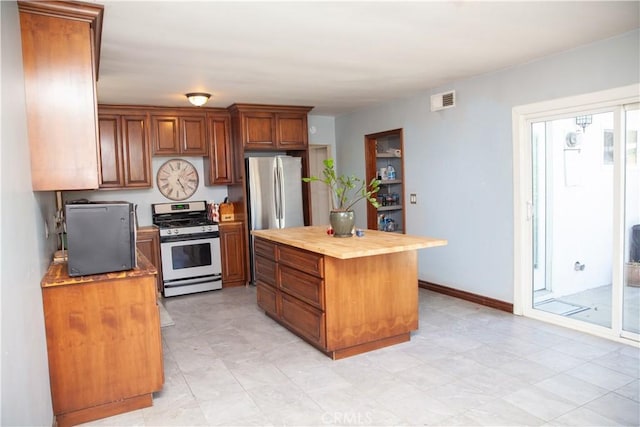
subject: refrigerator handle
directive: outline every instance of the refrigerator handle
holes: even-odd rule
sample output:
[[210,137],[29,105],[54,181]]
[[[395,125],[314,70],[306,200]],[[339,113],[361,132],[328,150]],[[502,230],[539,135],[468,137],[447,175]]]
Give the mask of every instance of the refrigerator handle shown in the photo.
[[278,228],[280,228],[281,212],[282,207],[281,206],[280,179],[281,181],[280,173],[280,169],[278,164],[276,160],[276,167],[274,168],[273,177],[274,194],[275,202],[275,217]]

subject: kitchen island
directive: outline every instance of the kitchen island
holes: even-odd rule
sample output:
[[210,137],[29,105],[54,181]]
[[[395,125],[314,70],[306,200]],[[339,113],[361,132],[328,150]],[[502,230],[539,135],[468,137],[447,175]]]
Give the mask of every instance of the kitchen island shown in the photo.
[[258,306],[268,315],[333,359],[339,359],[410,340],[410,332],[418,328],[418,298],[417,249],[447,245],[447,240],[367,230],[363,237],[337,238],[326,234],[326,225],[252,231],[254,240],[257,299]]

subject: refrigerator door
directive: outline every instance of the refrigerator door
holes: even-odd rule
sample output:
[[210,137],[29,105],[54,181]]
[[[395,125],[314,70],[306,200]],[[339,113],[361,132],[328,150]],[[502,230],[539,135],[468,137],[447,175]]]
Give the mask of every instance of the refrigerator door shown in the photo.
[[276,165],[274,157],[252,157],[247,159],[249,203],[250,225],[251,230],[278,228],[278,223],[275,204],[276,196],[275,192],[276,186]]
[[302,193],[301,158],[297,157],[284,157],[280,156],[276,158],[277,168],[277,182],[278,188],[276,192],[280,197],[277,202],[278,224],[278,228],[304,226]]
[[[250,157],[246,159],[249,212],[249,226],[251,230],[304,226],[302,195],[301,166],[301,158],[280,156],[278,157]],[[249,233],[250,261],[251,283],[255,283],[254,246],[253,236]]]

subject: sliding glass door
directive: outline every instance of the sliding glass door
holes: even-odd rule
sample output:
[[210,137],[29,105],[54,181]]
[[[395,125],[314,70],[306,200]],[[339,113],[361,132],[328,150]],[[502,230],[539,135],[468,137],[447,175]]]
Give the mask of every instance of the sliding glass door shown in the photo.
[[613,128],[614,114],[610,112],[582,112],[577,116],[536,122],[532,123],[533,195],[533,308],[557,315],[592,323],[611,328],[612,315],[614,179],[613,162]]
[[624,244],[624,265],[622,302],[623,306],[622,313],[622,326],[623,336],[636,337],[640,334],[640,165],[638,139],[638,134],[640,130],[640,113],[639,104],[625,105],[624,120],[624,131],[625,143],[623,149],[625,156],[624,162],[625,168],[625,189]]
[[640,123],[636,86],[611,91],[613,100],[599,99],[604,93],[594,94],[596,101],[587,103],[583,97],[576,100],[566,99],[514,108],[514,191],[516,225],[515,238],[516,261],[514,267],[516,282],[514,312],[612,338],[638,340],[640,332],[640,157],[638,139]]

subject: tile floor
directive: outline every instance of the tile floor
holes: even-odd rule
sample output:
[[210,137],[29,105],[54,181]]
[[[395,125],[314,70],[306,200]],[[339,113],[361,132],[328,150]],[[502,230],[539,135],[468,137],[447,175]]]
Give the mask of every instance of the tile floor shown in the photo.
[[[612,309],[612,287],[610,284],[589,289],[576,293],[557,297],[557,300],[578,305],[579,306],[587,307],[589,309],[565,316],[606,327],[611,327]],[[636,333],[640,333],[640,287],[628,286],[623,286],[623,330]],[[543,302],[551,297],[549,293],[545,292],[535,294],[536,304],[541,304],[540,309],[545,311]]]
[[86,424],[98,426],[196,426],[365,425],[516,426],[636,426],[640,424],[639,349],[420,289],[420,329],[413,334],[410,342],[338,361],[332,361],[265,316],[255,305],[255,287],[229,289],[166,299],[165,305],[176,325],[163,328],[165,371],[165,387],[154,396],[154,406]]

